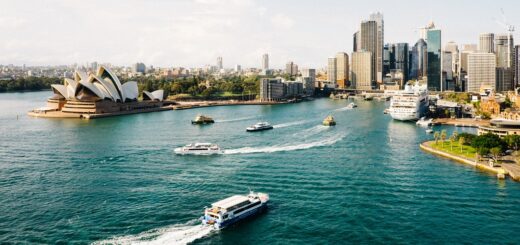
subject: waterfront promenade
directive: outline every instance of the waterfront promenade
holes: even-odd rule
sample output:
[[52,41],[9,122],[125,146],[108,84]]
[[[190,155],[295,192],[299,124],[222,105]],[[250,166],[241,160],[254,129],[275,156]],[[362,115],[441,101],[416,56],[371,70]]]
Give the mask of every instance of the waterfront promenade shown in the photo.
[[448,125],[462,127],[468,127],[477,128],[480,126],[489,126],[490,120],[476,120],[472,118],[437,118],[439,119],[434,119],[433,123],[436,124],[444,125]]
[[432,145],[437,144],[433,141],[427,141],[420,144],[421,149],[432,154],[453,160],[457,162],[465,164],[490,173],[496,174],[498,178],[505,178],[506,175],[508,175],[513,179],[520,182],[520,166],[516,164],[508,163],[500,164],[496,164],[492,166],[486,161],[479,161],[475,158],[469,158],[465,156],[458,155],[437,149]]

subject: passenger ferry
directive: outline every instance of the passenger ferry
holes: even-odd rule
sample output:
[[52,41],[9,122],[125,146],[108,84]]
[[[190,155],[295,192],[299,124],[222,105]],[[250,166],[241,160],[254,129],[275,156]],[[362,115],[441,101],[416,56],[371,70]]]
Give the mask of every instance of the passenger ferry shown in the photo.
[[332,115],[327,116],[324,120],[323,123],[324,126],[335,126],[336,124],[336,123]]
[[429,103],[428,98],[428,94],[427,90],[426,85],[413,85],[407,84],[404,90],[398,92],[392,96],[390,107],[387,112],[392,116],[393,119],[403,121],[415,121],[422,117],[426,112],[428,108]]
[[246,131],[249,132],[261,131],[273,129],[273,126],[267,122],[260,122],[256,124],[246,128]]
[[201,218],[202,224],[212,226],[217,229],[222,229],[239,221],[262,212],[267,208],[267,203],[269,200],[268,194],[251,192],[247,195],[235,195],[219,201],[212,204],[211,208],[205,208],[204,214]]
[[214,123],[214,120],[210,117],[202,115],[198,115],[195,119],[191,121],[193,125],[194,124],[207,124]]
[[347,107],[348,109],[352,109],[358,107],[355,103],[351,102]]
[[208,155],[219,154],[223,153],[223,152],[220,147],[216,144],[208,143],[195,143],[193,144],[189,144],[185,146],[178,148],[177,147],[174,151],[176,154],[185,155],[189,154],[194,155]]

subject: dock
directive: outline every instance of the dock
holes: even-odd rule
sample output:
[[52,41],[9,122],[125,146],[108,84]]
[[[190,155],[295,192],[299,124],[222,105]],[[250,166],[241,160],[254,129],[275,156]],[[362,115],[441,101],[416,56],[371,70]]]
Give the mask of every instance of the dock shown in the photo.
[[511,178],[516,181],[520,181],[520,165],[512,163],[504,163],[500,165],[502,166],[502,168],[506,171]]
[[434,119],[433,122],[435,124],[445,125],[449,125],[457,127],[466,127],[477,128],[481,126],[489,126],[490,121],[488,120],[477,120],[469,118],[437,118],[439,119]]

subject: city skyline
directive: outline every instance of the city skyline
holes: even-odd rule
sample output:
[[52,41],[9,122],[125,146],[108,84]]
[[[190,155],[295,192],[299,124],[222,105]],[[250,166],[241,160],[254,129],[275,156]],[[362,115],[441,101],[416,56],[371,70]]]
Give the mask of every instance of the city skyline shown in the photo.
[[[224,67],[229,69],[238,64],[244,67],[261,67],[261,56],[268,52],[270,67],[281,70],[288,61],[293,61],[301,67],[326,67],[328,57],[338,52],[352,53],[352,36],[359,28],[360,22],[367,19],[370,13],[379,11],[383,13],[385,24],[385,43],[399,43],[406,42],[412,45],[419,39],[419,27],[424,27],[431,19],[442,32],[442,45],[454,40],[458,45],[469,43],[478,44],[480,33],[505,33],[505,29],[495,22],[494,18],[501,19],[501,8],[505,9],[508,22],[514,25],[520,18],[508,11],[520,3],[502,1],[474,4],[470,0],[447,4],[446,0],[433,4],[416,3],[411,1],[400,5],[397,12],[394,4],[376,1],[353,5],[337,1],[326,1],[319,4],[299,1],[295,12],[294,1],[279,3],[270,1],[204,0],[172,2],[164,1],[145,2],[141,1],[121,1],[99,2],[61,1],[57,0],[43,3],[33,1],[29,9],[26,2],[4,2],[0,11],[0,31],[8,34],[0,42],[0,64],[32,65],[63,65],[96,61],[102,63],[127,66],[137,62],[164,67],[178,66],[187,67],[199,67],[209,64],[214,66],[216,57],[223,57]],[[461,13],[461,9],[468,13],[458,17],[443,17]],[[326,38],[329,33],[335,33],[335,38]]]

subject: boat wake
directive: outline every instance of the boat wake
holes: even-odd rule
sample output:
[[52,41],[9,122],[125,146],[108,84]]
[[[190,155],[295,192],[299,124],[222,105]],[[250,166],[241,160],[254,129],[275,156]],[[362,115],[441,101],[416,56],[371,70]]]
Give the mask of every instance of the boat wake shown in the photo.
[[334,112],[345,111],[351,110],[354,108],[348,107],[344,107],[340,108],[333,110]]
[[232,119],[224,120],[217,120],[214,122],[219,123],[235,122],[248,120],[256,118],[256,116],[252,116],[248,117],[245,117]]
[[273,127],[276,129],[277,128],[283,128],[299,125],[304,124],[310,122],[310,120],[305,120],[307,121],[298,121],[286,123],[274,125]]
[[308,149],[316,147],[320,147],[325,146],[332,145],[343,139],[346,135],[335,135],[335,136],[318,141],[299,144],[293,145],[278,145],[262,147],[245,147],[236,149],[224,150],[224,154],[228,155],[239,154],[265,153],[281,152],[286,151],[292,151]]
[[304,138],[318,134],[331,128],[323,125],[318,125],[316,126],[296,133],[292,136],[304,137]]
[[212,226],[199,225],[195,225],[195,223],[200,221],[192,221],[188,223],[180,225],[175,225],[168,227],[155,229],[135,235],[121,236],[93,243],[94,244],[141,244],[146,245],[179,244],[187,244],[204,237],[208,236],[214,229]]

